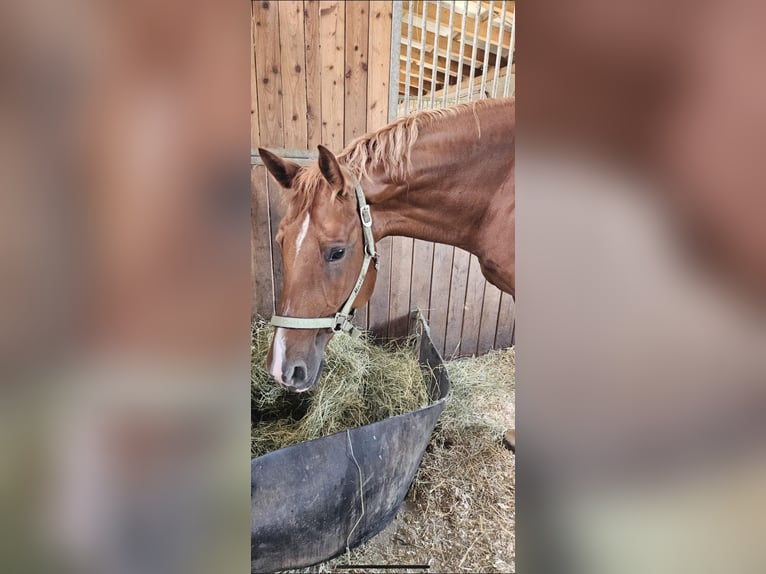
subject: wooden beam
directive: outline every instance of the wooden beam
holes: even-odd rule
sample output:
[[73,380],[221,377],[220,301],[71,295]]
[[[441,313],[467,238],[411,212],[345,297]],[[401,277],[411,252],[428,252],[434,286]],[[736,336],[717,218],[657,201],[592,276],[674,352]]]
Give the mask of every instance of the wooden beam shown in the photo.
[[[405,92],[405,90],[408,90],[411,96],[416,96],[418,92],[417,84],[417,80],[415,80],[415,84],[411,84],[407,85],[400,79],[399,85],[399,89],[398,91],[399,95],[403,95]],[[401,115],[401,110],[398,114]]]
[[[469,78],[464,78],[460,85],[460,103],[481,99],[492,93],[494,84],[494,75],[491,68],[488,68],[492,77],[488,77],[485,85],[484,94],[481,94],[480,87],[480,82],[477,82],[477,77],[474,78],[474,88],[472,94],[468,94]],[[435,93],[435,97],[437,101],[442,98],[446,89],[450,105],[454,103],[454,96],[457,90],[457,86],[454,84],[447,86],[442,85]],[[498,97],[502,96],[507,67],[503,67],[497,78],[498,88]],[[515,91],[515,73],[512,73],[510,83],[511,86],[510,95],[514,95]],[[404,115],[404,107],[400,105],[398,111],[399,116]],[[400,91],[405,87],[400,83]],[[409,112],[413,111],[412,105]],[[410,88],[416,90],[416,86]]]
[[[426,90],[430,89],[430,83],[433,79],[434,75],[434,72],[431,66],[424,66],[424,81],[429,83],[429,87]],[[440,70],[436,70],[436,76],[437,82],[443,82],[447,76],[446,72]],[[400,70],[399,80],[401,84],[404,84],[406,79],[406,75],[404,71]],[[410,77],[411,85],[417,87],[417,77],[414,78]]]
[[[437,31],[435,23],[436,7],[429,3],[429,9],[426,19],[426,45],[433,45],[438,32],[438,37],[450,37],[454,43],[459,43],[461,29],[463,20],[462,3],[457,1],[452,30],[441,24]],[[466,43],[471,44],[476,41],[486,43],[489,26],[489,17],[488,10],[484,10],[480,16],[479,30],[476,38],[472,37],[476,21],[469,8],[469,16],[465,16],[466,24]],[[498,42],[500,29],[502,23],[502,13],[497,6],[493,13],[490,42],[495,44]],[[423,19],[422,14],[416,10],[413,16],[413,41],[418,41],[422,46],[422,27]],[[509,41],[514,11],[512,2],[507,3],[505,22],[503,26],[505,43]],[[447,21],[443,17],[442,22]],[[403,34],[404,39],[407,34]]]
[[[437,54],[437,71],[447,75],[446,64],[447,60],[446,55],[446,51],[443,56]],[[453,58],[450,58],[450,66],[449,75],[457,75],[459,64],[460,63]],[[433,70],[433,56],[426,55],[424,65],[425,69]],[[467,74],[470,69],[470,61],[464,58],[463,67],[463,74]],[[494,63],[498,57],[490,51],[489,65],[494,67]],[[401,54],[400,59],[401,68],[406,62],[406,56]],[[480,60],[483,61],[484,55],[484,51],[480,50],[481,57]],[[413,61],[419,61],[419,57],[415,59],[413,56]],[[412,53],[415,53],[414,48]],[[481,68],[481,66],[476,67]]]

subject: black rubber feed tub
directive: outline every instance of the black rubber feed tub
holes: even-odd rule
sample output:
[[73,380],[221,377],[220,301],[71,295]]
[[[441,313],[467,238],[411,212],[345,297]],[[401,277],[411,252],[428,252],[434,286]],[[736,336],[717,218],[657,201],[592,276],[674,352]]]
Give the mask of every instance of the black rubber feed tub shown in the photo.
[[413,412],[281,449],[253,459],[251,463],[251,572],[270,572],[313,565],[343,553],[348,545],[351,549],[374,536],[392,521],[403,501],[414,478],[449,391],[449,379],[439,352],[434,348],[426,322],[419,313],[414,323],[419,360],[426,376],[431,405]]

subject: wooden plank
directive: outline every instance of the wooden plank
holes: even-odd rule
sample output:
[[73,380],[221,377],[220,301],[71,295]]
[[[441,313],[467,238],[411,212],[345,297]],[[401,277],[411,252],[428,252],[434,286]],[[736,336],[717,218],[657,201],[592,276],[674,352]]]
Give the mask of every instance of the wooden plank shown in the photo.
[[367,132],[367,104],[368,56],[369,22],[369,2],[365,1],[346,2],[345,54],[344,145]]
[[[390,0],[371,0],[369,4],[368,14],[369,18],[368,29],[368,65],[366,99],[366,131],[374,131],[388,124],[388,86],[391,36],[392,4]],[[382,239],[377,244],[380,264],[375,289],[368,305],[368,328],[379,338],[388,338],[389,311],[390,298],[391,258],[392,237]]]
[[[406,91],[411,95],[409,96],[417,95],[418,91],[416,86],[410,85],[408,88],[403,81],[398,82],[399,90],[400,95]],[[405,115],[403,110],[405,109],[404,103],[399,105],[399,109],[397,117]],[[412,113],[413,109],[410,105],[408,113]]]
[[[436,68],[441,72],[446,71],[447,48],[449,47],[449,42],[445,38],[440,38],[438,48],[432,43],[427,43],[424,48],[421,44],[413,45],[411,51],[411,56],[414,61],[421,57],[421,52],[425,55],[426,59],[425,65],[427,69],[433,70],[433,58],[434,50],[437,50],[437,64]],[[453,58],[459,57],[459,44],[452,43],[451,57],[450,64],[450,71],[452,75],[456,74],[459,68],[459,62]],[[465,43],[463,50],[465,60],[463,65],[464,71],[470,64],[470,58],[472,51],[472,47]],[[493,50],[494,46],[490,46],[490,54],[493,62],[496,56]],[[400,53],[400,62],[406,62],[406,53]],[[485,45],[479,48],[483,61]],[[502,51],[503,56],[507,56],[509,51],[507,47]]]
[[506,293],[502,293],[498,315],[497,330],[495,338],[495,348],[499,349],[508,347],[513,344],[513,333],[515,326],[515,303],[512,296]]
[[321,74],[322,143],[336,154],[343,148],[344,128],[344,60],[345,38],[345,15],[344,4],[336,0],[322,0],[319,4],[319,15]]
[[272,256],[272,270],[274,290],[274,311],[275,313],[281,298],[284,276],[282,257],[279,247],[274,240],[278,230],[280,221],[283,214],[284,206],[281,196],[282,191],[279,185],[273,178],[269,176],[268,181],[268,195],[270,226],[270,241]]
[[482,354],[494,348],[495,340],[495,336],[497,331],[498,317],[500,306],[502,292],[495,286],[487,282],[485,288],[479,334],[477,353]]
[[[469,84],[469,78],[464,78],[461,82],[460,86],[461,94],[461,101],[468,101],[468,95],[467,91]],[[499,88],[500,88],[498,96],[502,94],[502,86],[505,82],[508,71],[508,67],[502,67],[497,82]],[[452,84],[435,92],[435,97],[438,99],[444,94],[445,88],[449,94],[454,94],[457,89],[458,89],[456,84]],[[494,76],[492,80],[488,79],[485,91],[491,93],[495,85]],[[474,99],[480,95],[480,87],[474,86]],[[515,79],[515,72],[512,72],[512,79]]]
[[[431,305],[430,300],[434,245],[432,242],[420,240],[414,240],[413,247],[413,253],[412,272],[410,294],[410,305],[411,309],[419,309],[423,311],[426,319],[430,321],[430,311]],[[412,322],[409,327],[412,328]]]
[[455,247],[443,244],[435,244],[434,251],[430,297],[430,308],[429,323],[433,340],[437,349],[444,355],[444,349],[447,327],[447,322],[452,264]]
[[376,337],[383,339],[388,338],[390,281],[392,264],[391,258],[392,250],[392,238],[388,237],[381,240],[376,243],[376,248],[379,254],[380,267],[377,274],[376,286],[370,301],[368,308],[368,327]]
[[302,149],[307,145],[307,102],[305,60],[305,47],[303,21],[303,1],[278,2],[279,7],[282,83],[284,96],[283,104],[284,145],[289,148]]
[[[495,83],[493,79],[488,79],[483,93],[481,92],[480,85],[474,85],[472,91],[469,96],[470,77],[466,77],[460,84],[460,103],[491,96],[490,95],[494,89]],[[438,100],[443,97],[446,90],[451,96],[456,92],[458,88],[456,83],[445,85],[442,83],[438,83],[434,95],[435,99]],[[506,74],[502,74],[498,79],[497,83],[499,91],[498,96],[502,97],[502,87],[506,82]],[[404,76],[401,72],[399,85],[400,93],[405,87]],[[417,95],[417,85],[410,84],[409,91]],[[398,115],[404,115],[404,105],[400,103]],[[515,84],[515,72],[511,74],[510,83]],[[481,75],[474,76],[474,84],[481,79]],[[414,110],[410,107],[409,114]],[[487,73],[491,73],[491,68],[489,68]],[[429,93],[427,89],[423,91]]]
[[369,303],[355,310],[353,319],[352,323],[360,329],[364,330],[368,330],[368,311]]
[[250,93],[251,99],[251,148],[260,146],[259,129],[258,94],[258,86],[255,59],[255,22],[253,14],[253,8],[251,3],[251,43],[250,47],[251,79]]
[[463,319],[463,313],[465,302],[468,271],[470,256],[467,252],[461,249],[455,248],[451,273],[451,277],[445,345],[445,358],[457,356],[459,352]]
[[511,339],[510,346],[515,346],[516,342],[515,336],[516,334],[516,322],[515,313],[512,319]]
[[[447,71],[447,54],[446,50],[440,50],[437,55],[437,62],[435,67],[433,63],[433,50],[426,50],[425,56],[427,59],[425,65],[426,73],[430,79],[432,77],[434,68],[437,72],[437,79],[443,79]],[[458,62],[452,59],[449,64],[449,75],[456,78],[458,71]],[[420,50],[413,47],[412,51],[413,55],[413,59],[420,56]],[[405,63],[405,56],[400,56],[400,64]],[[466,63],[463,66],[463,73],[466,73],[468,67]],[[400,73],[400,78],[403,79],[405,75]]]
[[[473,17],[466,18],[466,43],[470,45],[475,41],[482,44],[487,42],[488,38],[490,42],[497,44],[499,39],[500,23],[502,19],[502,14],[496,10],[493,19],[491,32],[488,37],[489,23],[488,17],[480,18],[478,34],[474,37],[473,33],[476,23]],[[436,36],[435,11],[433,16],[427,19],[425,40],[427,44],[432,44],[435,40]],[[413,19],[413,26],[418,29],[413,38],[416,42],[421,43],[422,16],[416,15]],[[506,11],[506,19],[504,29],[504,35],[510,33],[513,10]],[[453,30],[460,30],[462,23],[462,16],[456,12],[453,24]],[[441,37],[450,36],[447,27],[442,25],[438,29]],[[451,38],[459,40],[458,34],[454,34]],[[442,16],[442,22],[446,22],[446,17]]]
[[460,356],[467,356],[476,354],[478,349],[478,344],[479,332],[484,294],[485,280],[482,274],[478,260],[475,256],[471,256],[467,282],[466,296],[464,310],[462,332],[460,347]]
[[[424,91],[430,91],[430,84],[433,80],[434,75],[432,65],[428,64],[424,66],[423,79],[429,82],[429,85],[424,86]],[[447,75],[443,71],[439,70],[436,74],[436,82],[439,84],[443,84]],[[404,71],[400,69],[399,78],[400,85],[406,85],[406,75]],[[427,54],[426,58],[431,58]],[[417,81],[415,84],[410,85],[417,85]],[[452,75],[456,75],[456,73]]]
[[367,97],[367,129],[370,131],[379,129],[388,124],[389,80],[389,74],[392,14],[392,4],[390,0],[371,0],[369,11],[370,22],[369,27],[369,45],[368,49],[369,57]]
[[[367,117],[366,110],[368,63],[369,9],[369,1],[345,2],[345,60],[344,87],[345,91],[344,104],[344,145],[367,132]],[[357,326],[367,329],[368,306],[364,306],[356,311],[354,321]]]
[[284,143],[282,104],[282,88],[280,67],[279,25],[278,10],[275,2],[253,2],[254,35],[256,56],[255,61],[257,80],[258,104],[258,116],[260,139],[260,145],[282,147]]
[[321,67],[319,21],[319,2],[315,0],[305,0],[304,5],[304,24],[305,58],[306,89],[307,101],[307,148],[315,150],[317,145],[322,143],[321,138],[322,134],[321,125],[322,120],[321,107]]
[[263,166],[252,166],[251,171],[251,224],[252,232],[251,245],[253,261],[254,290],[253,303],[253,314],[263,317],[269,317],[273,311],[273,304],[274,298],[272,268],[271,228],[269,209],[267,182],[267,169]]
[[253,180],[253,167],[251,167],[251,178],[250,182],[251,194],[251,220],[250,224],[251,228],[250,241],[251,263],[251,276],[250,280],[251,290],[251,317],[257,316],[259,286],[256,281],[256,269],[258,269],[258,263],[259,259],[256,247],[257,235],[258,228],[255,225],[255,198],[256,194],[255,187]]
[[392,252],[391,286],[389,312],[389,337],[394,338],[406,337],[408,333],[410,305],[410,293],[412,266],[413,238],[393,237]]

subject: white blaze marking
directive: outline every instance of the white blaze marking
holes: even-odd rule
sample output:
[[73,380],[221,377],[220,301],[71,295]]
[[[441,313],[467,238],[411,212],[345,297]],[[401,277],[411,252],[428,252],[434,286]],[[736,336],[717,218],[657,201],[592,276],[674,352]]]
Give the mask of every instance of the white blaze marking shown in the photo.
[[275,328],[273,344],[272,361],[270,368],[271,375],[279,382],[284,382],[283,380],[282,367],[284,362],[286,349],[285,344],[285,339],[284,330],[281,328]]
[[307,212],[296,240],[296,257],[297,257],[307,232],[310,220],[310,214]]

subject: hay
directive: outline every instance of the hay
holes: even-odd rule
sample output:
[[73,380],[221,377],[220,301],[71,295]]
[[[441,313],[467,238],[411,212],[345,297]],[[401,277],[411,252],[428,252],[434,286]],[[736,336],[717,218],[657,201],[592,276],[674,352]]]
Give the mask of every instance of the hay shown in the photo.
[[411,344],[382,346],[374,345],[365,337],[355,339],[345,336],[333,337],[325,354],[325,366],[320,382],[310,392],[298,394],[285,391],[271,379],[264,363],[272,335],[272,328],[264,322],[254,322],[251,333],[251,391],[252,413],[251,453],[256,456],[287,446],[413,411],[428,405],[428,397],[422,374]]
[[[452,385],[452,395],[443,412],[406,501],[396,520],[376,537],[349,553],[313,567],[291,571],[303,573],[366,572],[349,566],[355,564],[429,564],[431,572],[515,572],[515,456],[500,445],[503,431],[514,426],[515,353],[513,349],[492,352],[479,358],[461,359],[447,363]],[[397,572],[423,572],[415,569],[402,569]]]
[[454,361],[447,363],[452,383],[452,397],[446,406],[411,490],[410,497],[422,514],[422,522],[417,533],[424,540],[433,541],[428,557],[437,562],[436,570],[476,572],[513,572],[515,568],[515,457],[501,445],[503,433],[515,423],[514,397],[515,353],[513,349],[494,351],[481,357]]

